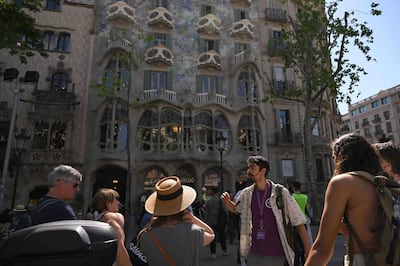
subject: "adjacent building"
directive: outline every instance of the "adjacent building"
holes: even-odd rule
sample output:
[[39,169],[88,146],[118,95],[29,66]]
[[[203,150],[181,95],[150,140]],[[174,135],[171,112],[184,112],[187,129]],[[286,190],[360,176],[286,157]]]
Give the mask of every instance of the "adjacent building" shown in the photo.
[[[281,28],[288,24],[288,15],[295,16],[297,9],[288,2],[237,0],[174,1],[170,0],[134,1],[68,1],[44,1],[44,10],[38,14],[37,26],[43,30],[50,57],[46,59],[35,57],[26,65],[22,65],[5,51],[0,51],[0,64],[3,74],[5,69],[34,70],[41,74],[35,85],[20,84],[26,89],[22,92],[17,113],[16,130],[23,128],[32,135],[22,161],[11,160],[6,185],[10,198],[16,167],[20,168],[15,202],[19,204],[34,203],[45,191],[47,174],[56,164],[65,163],[75,165],[84,175],[81,192],[75,203],[77,210],[85,210],[90,204],[93,193],[100,187],[112,187],[119,191],[122,201],[126,200],[131,216],[140,214],[141,205],[157,180],[167,175],[178,175],[184,184],[194,187],[200,196],[203,187],[234,191],[246,178],[246,160],[249,155],[260,154],[269,158],[271,166],[270,178],[283,184],[295,179],[305,182],[302,125],[304,114],[302,105],[270,96],[272,87],[284,91],[292,84],[300,82],[293,70],[285,68],[279,53]],[[323,116],[313,132],[313,150],[316,178],[322,193],[333,171],[329,143],[339,133],[337,103],[326,94],[323,106]],[[2,92],[0,99],[2,111],[0,117],[2,139],[5,144],[13,110],[13,83],[1,80],[0,85]]]
[[400,143],[400,122],[399,117],[400,109],[400,85],[398,85],[388,89],[379,91],[378,93],[365,99],[352,104],[348,108],[348,113],[342,117],[342,122],[341,133],[355,132],[368,138],[372,143],[389,141],[390,140],[396,143]]

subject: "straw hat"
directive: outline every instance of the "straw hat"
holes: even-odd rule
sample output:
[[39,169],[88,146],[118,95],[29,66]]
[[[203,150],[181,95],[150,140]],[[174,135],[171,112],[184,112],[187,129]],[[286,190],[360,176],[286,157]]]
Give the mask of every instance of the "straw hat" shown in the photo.
[[156,191],[151,194],[148,198],[145,203],[145,207],[146,211],[153,215],[160,216],[166,216],[176,214],[188,208],[194,201],[196,197],[196,191],[192,188],[188,186],[182,185],[178,177],[176,176],[169,176],[171,177],[166,177],[158,181],[155,186]]
[[14,209],[13,208],[13,212],[26,212],[27,210],[24,205],[16,205]]

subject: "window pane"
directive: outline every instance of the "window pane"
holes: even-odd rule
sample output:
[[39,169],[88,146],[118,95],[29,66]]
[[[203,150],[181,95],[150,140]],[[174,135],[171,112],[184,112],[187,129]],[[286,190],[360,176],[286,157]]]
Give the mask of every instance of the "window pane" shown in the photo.
[[61,33],[59,36],[58,42],[57,45],[57,50],[60,51],[69,51],[70,39],[70,34],[68,33]]
[[46,5],[46,9],[49,10],[60,10],[60,0],[48,0]]

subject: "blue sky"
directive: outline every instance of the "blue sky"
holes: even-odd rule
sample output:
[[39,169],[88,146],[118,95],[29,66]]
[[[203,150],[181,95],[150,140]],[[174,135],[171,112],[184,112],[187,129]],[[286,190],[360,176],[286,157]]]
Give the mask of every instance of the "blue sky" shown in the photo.
[[[355,48],[350,48],[350,52],[348,56],[351,62],[355,63],[365,68],[368,75],[362,75],[356,91],[352,96],[352,104],[369,97],[377,93],[381,90],[385,90],[394,86],[400,84],[400,75],[398,66],[400,63],[400,31],[398,27],[398,22],[400,15],[400,0],[344,0],[340,5],[338,15],[343,13],[346,10],[355,10],[355,16],[361,21],[367,21],[368,25],[374,32],[374,42],[371,46],[371,50],[370,55],[377,61],[367,61],[364,56]],[[382,15],[378,16],[373,16],[369,13],[371,1],[380,4],[378,9],[382,10]],[[341,114],[347,113],[347,104],[343,103],[339,103],[339,107]]]

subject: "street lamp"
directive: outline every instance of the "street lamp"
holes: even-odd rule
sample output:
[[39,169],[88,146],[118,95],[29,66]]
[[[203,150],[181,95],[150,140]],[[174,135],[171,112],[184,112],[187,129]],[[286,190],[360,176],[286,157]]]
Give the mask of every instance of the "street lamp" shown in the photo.
[[31,137],[31,136],[27,134],[26,129],[21,129],[19,133],[15,135],[16,143],[15,154],[17,158],[17,163],[16,172],[14,180],[13,192],[12,196],[11,209],[13,208],[15,203],[16,191],[18,184],[19,172],[20,164],[22,156],[25,151],[25,144]]
[[224,186],[223,171],[223,167],[222,162],[223,152],[225,149],[225,145],[226,137],[222,135],[224,134],[221,132],[220,132],[216,139],[217,144],[217,148],[220,153],[220,185],[221,183],[220,191],[223,192]]

